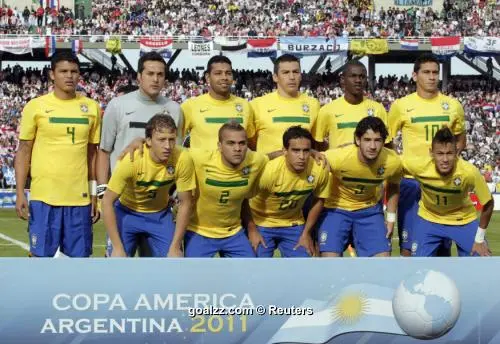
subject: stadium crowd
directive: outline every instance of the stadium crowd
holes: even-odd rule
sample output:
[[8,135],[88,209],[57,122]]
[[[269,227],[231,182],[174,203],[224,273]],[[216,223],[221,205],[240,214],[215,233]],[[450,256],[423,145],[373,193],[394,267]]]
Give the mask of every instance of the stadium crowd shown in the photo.
[[398,38],[412,36],[497,36],[499,32],[500,8],[498,0],[445,0],[441,10],[413,7],[404,9],[376,7],[372,0],[318,0],[313,2],[305,0],[252,1],[248,0],[211,0],[207,1],[193,0],[188,1],[180,0],[116,0],[112,1],[98,0],[92,1],[91,16],[85,16],[85,10],[80,7],[75,10],[62,7],[58,10],[34,5],[23,9],[16,6],[15,1],[6,0],[0,10],[0,33],[19,34],[104,35],[115,34],[135,36],[142,35],[203,36],[276,36],[283,35],[371,37],[381,37]]
[[[500,183],[500,144],[500,84],[490,79],[474,76],[453,76],[445,93],[458,98],[465,109],[467,136],[467,147],[463,153],[465,158],[480,168],[488,182],[495,184]],[[12,187],[16,184],[13,178],[13,159],[17,144],[18,129],[22,109],[29,100],[46,93],[48,85],[48,69],[24,69],[18,65],[9,66],[0,72],[0,99],[2,99],[0,110],[0,147],[1,169],[0,187]],[[78,89],[100,103],[102,110],[115,95],[118,87],[136,82],[132,74],[125,74],[113,77],[91,70],[83,73]],[[163,90],[163,94],[179,103],[207,92],[209,87],[199,73],[194,70],[172,70],[169,75],[167,87]],[[233,93],[249,100],[272,91],[274,87],[271,72],[265,71],[242,71],[235,71]],[[322,106],[343,95],[337,76],[328,72],[322,74],[310,75],[304,74],[301,91],[317,98]],[[368,96],[382,103],[387,111],[393,101],[414,91],[414,84],[407,76],[399,78],[395,76],[380,77],[376,80],[374,92],[366,91]]]

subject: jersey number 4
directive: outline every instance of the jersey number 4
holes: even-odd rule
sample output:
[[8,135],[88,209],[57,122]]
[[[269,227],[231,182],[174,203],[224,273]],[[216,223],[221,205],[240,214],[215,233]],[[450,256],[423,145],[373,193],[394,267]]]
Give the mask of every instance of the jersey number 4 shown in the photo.
[[67,127],[67,134],[70,135],[71,135],[71,140],[74,145],[75,141],[75,127]]

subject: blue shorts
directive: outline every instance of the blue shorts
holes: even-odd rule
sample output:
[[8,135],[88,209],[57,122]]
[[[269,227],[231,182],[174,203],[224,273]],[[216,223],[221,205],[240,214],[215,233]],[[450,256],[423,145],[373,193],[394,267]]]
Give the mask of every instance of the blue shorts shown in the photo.
[[322,214],[319,221],[319,230],[318,235],[320,252],[333,252],[342,255],[351,236],[355,245],[357,255],[361,257],[370,257],[383,252],[391,252],[391,241],[386,238],[387,229],[386,229],[382,203],[365,209],[355,211],[349,211],[341,209],[325,209]]
[[301,246],[294,250],[304,229],[304,225],[300,225],[296,226],[271,228],[256,226],[265,241],[267,248],[266,248],[259,244],[257,251],[257,257],[273,257],[274,251],[277,247],[280,251],[282,257],[310,257],[305,248]]
[[134,211],[126,207],[118,201],[115,204],[116,218],[120,236],[126,254],[130,257],[134,256],[138,245],[138,236],[144,235],[154,257],[166,257],[172,241],[175,230],[171,212],[167,209],[153,213],[143,213]]
[[480,222],[476,220],[464,225],[447,225],[435,223],[426,220],[419,216],[417,216],[416,224],[418,229],[415,233],[412,245],[412,256],[425,257],[429,257],[436,256],[440,245],[453,241],[456,243],[459,257],[470,256],[475,239],[476,232]]
[[83,206],[52,206],[40,201],[33,201],[29,202],[29,231],[30,251],[31,255],[38,257],[53,257],[59,247],[62,253],[70,257],[89,257],[92,253],[92,243],[93,239],[91,209],[91,205]]
[[255,257],[255,253],[243,229],[241,229],[235,234],[229,237],[223,238],[211,238],[200,235],[190,230],[186,231],[185,237],[184,248],[186,257],[212,257],[217,253],[219,253],[221,257],[236,257],[240,258],[245,257]]
[[421,193],[420,184],[415,179],[403,178],[400,184],[400,191],[398,207],[398,232],[400,249],[411,250],[415,226],[414,224],[417,219],[418,207],[418,203],[421,197]]

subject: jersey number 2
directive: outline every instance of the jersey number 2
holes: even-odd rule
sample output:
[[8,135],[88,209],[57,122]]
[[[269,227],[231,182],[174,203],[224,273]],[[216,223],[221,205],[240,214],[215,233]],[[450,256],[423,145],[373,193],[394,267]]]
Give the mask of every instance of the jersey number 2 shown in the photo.
[[219,203],[222,204],[227,204],[229,199],[230,191],[225,190],[227,191],[222,191],[219,199]]

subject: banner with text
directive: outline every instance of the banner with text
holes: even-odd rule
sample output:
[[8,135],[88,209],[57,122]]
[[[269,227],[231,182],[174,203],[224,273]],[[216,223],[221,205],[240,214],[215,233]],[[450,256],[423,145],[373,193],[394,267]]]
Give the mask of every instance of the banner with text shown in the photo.
[[214,45],[213,40],[209,42],[200,43],[190,42],[188,44],[188,49],[190,52],[192,57],[199,58],[203,58],[212,56],[214,53]]
[[3,51],[14,54],[19,55],[31,53],[33,48],[32,41],[30,37],[24,38],[0,38],[0,51]]
[[167,38],[165,39],[161,38],[141,38],[140,41],[140,54],[141,56],[145,53],[152,51],[155,51],[161,54],[164,59],[167,60],[171,58],[172,54],[172,48],[173,38]]
[[233,259],[0,259],[2,291],[0,295],[0,343],[73,344],[181,343],[204,344],[306,343],[353,344],[358,343],[387,344],[435,343],[479,343],[500,344],[500,290],[492,287],[500,284],[500,274],[491,273],[500,269],[500,258],[396,258],[383,259]]
[[488,56],[493,56],[500,55],[500,37],[464,37],[464,51],[469,54],[475,55]]
[[395,7],[399,8],[420,7],[426,9],[430,7],[434,10],[442,11],[443,7],[444,0],[372,0],[375,6],[375,10],[378,11],[383,7],[387,11],[388,8]]
[[460,49],[460,37],[454,36],[456,37],[431,37],[431,49],[432,53],[442,56],[452,56],[458,53]]
[[293,37],[279,37],[279,48],[282,52],[297,55],[319,55],[324,53],[329,54],[334,54],[344,52],[346,53],[348,49],[348,40],[345,38],[334,38],[330,39],[325,37],[300,37],[297,36]]

